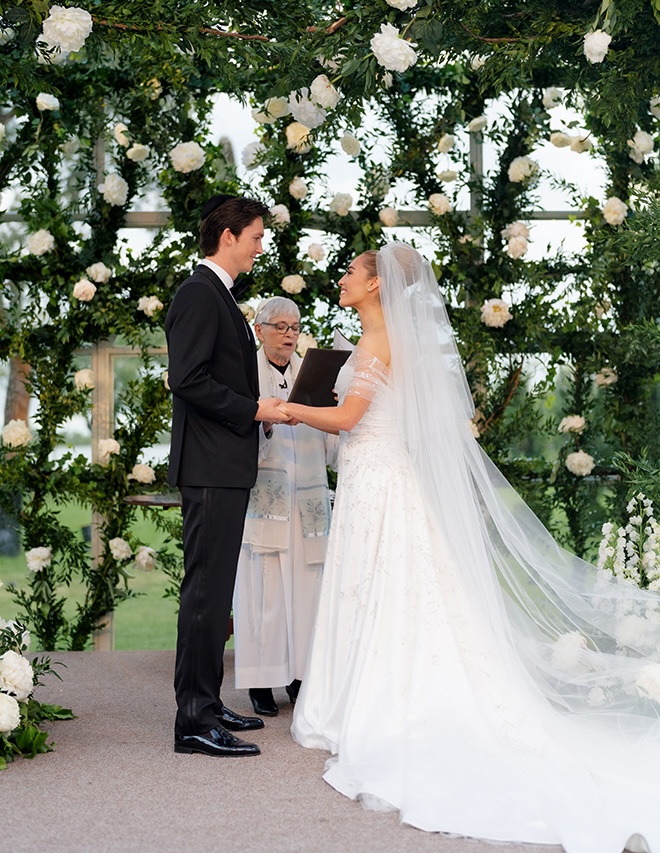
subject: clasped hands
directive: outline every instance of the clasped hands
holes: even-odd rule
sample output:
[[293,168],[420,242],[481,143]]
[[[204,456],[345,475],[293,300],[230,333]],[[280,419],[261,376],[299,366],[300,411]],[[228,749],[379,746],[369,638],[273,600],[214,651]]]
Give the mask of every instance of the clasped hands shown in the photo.
[[286,409],[286,401],[273,397],[259,400],[258,406],[259,406],[255,420],[272,424],[285,423],[292,426],[296,425],[300,422],[292,417]]

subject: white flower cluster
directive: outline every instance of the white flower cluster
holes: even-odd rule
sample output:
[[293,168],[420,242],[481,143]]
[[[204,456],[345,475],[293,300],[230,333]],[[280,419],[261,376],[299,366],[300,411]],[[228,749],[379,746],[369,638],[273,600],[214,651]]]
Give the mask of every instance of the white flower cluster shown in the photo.
[[580,449],[580,450],[569,453],[566,458],[565,463],[567,469],[576,476],[589,476],[595,465],[595,460],[591,455]]
[[55,5],[50,8],[49,16],[43,21],[43,31],[38,40],[45,43],[49,49],[55,47],[64,53],[77,52],[82,48],[93,27],[92,17],[88,11],[77,7],[66,7]]
[[95,383],[93,371],[88,368],[84,368],[74,373],[74,383],[77,390],[90,390],[95,387]]
[[173,167],[177,172],[186,173],[199,169],[204,165],[206,159],[204,151],[198,143],[193,141],[179,143],[169,151],[169,156]]
[[36,99],[36,105],[38,110],[42,112],[47,111],[55,111],[60,109],[60,103],[58,98],[48,93],[40,92]]
[[102,194],[104,199],[108,204],[121,207],[126,204],[128,193],[128,185],[124,178],[117,174],[113,173],[106,177],[103,185],[98,188]]
[[88,302],[92,300],[95,294],[97,289],[95,285],[87,279],[84,278],[75,283],[72,293],[73,297],[83,302]]
[[32,435],[25,421],[21,419],[12,419],[2,428],[2,442],[8,447],[23,447],[28,445],[32,437]]
[[630,581],[643,588],[660,591],[660,526],[654,517],[653,501],[645,496],[643,492],[637,492],[629,502],[626,508],[628,519],[626,525],[615,528],[611,521],[604,524],[601,531],[603,536],[599,546],[598,568],[609,570],[618,578]]
[[293,294],[298,294],[305,288],[306,283],[303,277],[298,274],[291,274],[283,277],[281,281],[281,287],[286,293]]
[[514,259],[518,259],[525,255],[528,247],[529,229],[522,221],[515,221],[507,226],[501,232],[501,236],[507,240],[507,254]]
[[156,565],[157,556],[155,550],[147,546],[140,546],[135,554],[135,565],[140,569],[144,571],[152,571]]
[[106,266],[103,262],[97,262],[86,268],[86,272],[90,280],[97,283],[105,283],[112,277],[112,270]]
[[449,198],[445,194],[439,193],[432,193],[428,199],[428,206],[432,213],[437,216],[441,216],[444,215],[452,210],[452,205]]
[[361,145],[358,139],[350,132],[346,131],[340,140],[340,144],[345,153],[346,153],[350,156],[354,157],[358,155],[361,149]]
[[307,254],[310,259],[316,262],[324,260],[326,254],[324,248],[321,244],[317,243],[311,243],[307,248]]
[[608,51],[611,40],[611,36],[607,33],[601,30],[597,30],[584,35],[583,50],[585,56],[590,63],[601,63],[604,59]]
[[52,548],[49,546],[40,546],[28,550],[25,554],[26,561],[28,570],[37,573],[50,566],[52,559]]
[[481,115],[472,119],[467,126],[467,131],[471,133],[477,133],[483,131],[487,127],[488,121],[485,116]]
[[563,92],[561,89],[554,87],[548,87],[543,90],[542,101],[544,108],[547,110],[553,109],[562,103],[563,99]]
[[134,480],[137,482],[145,484],[152,484],[155,480],[155,473],[152,467],[147,464],[141,463],[136,463],[133,467],[131,472],[126,479],[130,480]]
[[308,193],[308,187],[306,182],[301,176],[297,176],[289,183],[289,192],[292,197],[297,200],[301,200],[305,198]]
[[628,211],[628,206],[619,198],[615,196],[611,196],[607,200],[602,209],[604,217],[607,223],[612,226],[617,226],[623,223],[626,218]]
[[510,313],[509,306],[504,300],[497,298],[493,298],[485,301],[481,308],[481,321],[487,326],[497,328],[503,327],[514,316]]
[[112,556],[115,560],[120,561],[129,559],[134,555],[128,542],[118,536],[108,541],[108,546]]
[[652,136],[646,131],[638,130],[634,135],[632,139],[628,140],[627,144],[630,149],[629,156],[634,162],[641,164],[644,162],[646,155],[652,153],[654,148],[654,141]]
[[282,228],[290,223],[290,213],[286,205],[282,204],[276,204],[270,210],[271,219],[272,225],[276,228]]
[[398,224],[399,214],[395,208],[389,207],[384,207],[379,212],[379,219],[382,224],[387,227],[393,227]]
[[398,29],[388,23],[381,24],[380,33],[375,33],[369,44],[378,64],[390,71],[404,72],[417,62],[417,55],[412,44],[400,37]]
[[437,148],[440,153],[447,153],[452,150],[455,144],[455,135],[445,133],[440,139],[437,144]]
[[347,216],[353,204],[353,197],[348,193],[342,193],[340,192],[335,194],[329,205],[329,210],[340,216]]
[[0,735],[8,735],[21,724],[21,709],[19,703],[27,702],[34,689],[34,674],[31,664],[22,654],[28,647],[30,640],[29,633],[20,625],[14,622],[0,619]]
[[300,356],[304,356],[308,349],[313,349],[318,348],[318,343],[314,337],[310,334],[304,332],[299,335],[296,348]]
[[262,156],[266,150],[265,146],[260,142],[256,141],[247,144],[243,149],[241,155],[242,162],[246,169],[253,169],[257,167]]
[[46,229],[41,229],[29,235],[26,241],[26,248],[29,253],[37,256],[41,256],[53,250],[55,246],[55,240],[52,234]]
[[508,168],[508,179],[513,183],[522,183],[531,180],[536,177],[539,168],[537,163],[529,157],[525,155],[514,158]]
[[310,139],[310,128],[306,126],[298,121],[294,121],[287,125],[285,131],[287,139],[287,148],[292,150],[300,154],[306,153],[312,148],[312,143]]
[[660,664],[656,663],[651,663],[643,667],[636,676],[635,684],[639,692],[653,701],[660,703]]
[[557,430],[562,433],[567,433],[571,432],[576,433],[582,433],[586,427],[586,419],[580,415],[568,415],[562,419]]
[[104,466],[109,464],[111,454],[112,455],[119,454],[120,450],[120,445],[115,439],[109,438],[111,439],[101,439],[98,443],[98,463]]
[[145,313],[146,316],[153,317],[155,314],[163,309],[163,303],[154,295],[140,297],[138,301],[137,309]]
[[241,311],[247,322],[252,322],[255,318],[256,314],[254,308],[247,303],[239,303],[238,306]]

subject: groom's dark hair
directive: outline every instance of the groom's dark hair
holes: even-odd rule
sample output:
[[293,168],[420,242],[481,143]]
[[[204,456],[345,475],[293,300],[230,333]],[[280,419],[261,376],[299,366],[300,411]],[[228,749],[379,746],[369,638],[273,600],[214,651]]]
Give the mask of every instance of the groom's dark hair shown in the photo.
[[202,208],[200,232],[200,248],[205,257],[214,255],[218,249],[220,238],[225,229],[229,228],[232,234],[238,237],[246,226],[250,225],[255,219],[265,217],[269,212],[269,208],[264,204],[256,199],[237,197],[226,195],[217,195],[210,198]]

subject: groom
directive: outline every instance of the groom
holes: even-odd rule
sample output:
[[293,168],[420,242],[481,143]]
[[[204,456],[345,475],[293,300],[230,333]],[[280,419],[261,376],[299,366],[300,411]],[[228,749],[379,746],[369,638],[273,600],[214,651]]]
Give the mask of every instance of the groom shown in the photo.
[[269,209],[257,200],[215,195],[202,209],[200,246],[205,258],[175,294],[165,322],[168,345],[168,381],[174,398],[168,482],[181,488],[183,515],[183,542],[185,573],[181,588],[174,686],[178,709],[175,725],[175,752],[230,756],[257,755],[260,748],[232,734],[263,727],[262,719],[235,714],[220,701],[224,646],[228,628],[237,564],[249,494],[256,480],[259,421],[272,423],[287,420],[277,410],[276,398],[259,400],[256,354],[253,336],[231,292],[238,274],[251,271],[256,257],[262,252],[263,218]]

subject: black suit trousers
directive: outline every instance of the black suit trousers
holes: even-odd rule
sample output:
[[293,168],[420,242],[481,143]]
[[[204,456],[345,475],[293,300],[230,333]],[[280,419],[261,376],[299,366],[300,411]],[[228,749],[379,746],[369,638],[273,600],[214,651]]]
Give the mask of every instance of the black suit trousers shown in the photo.
[[178,709],[174,731],[180,735],[203,734],[218,724],[217,715],[221,709],[220,690],[223,677],[223,653],[228,630],[237,566],[250,490],[246,488],[182,487],[183,533],[185,572],[181,587],[174,685]]

